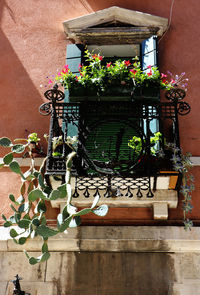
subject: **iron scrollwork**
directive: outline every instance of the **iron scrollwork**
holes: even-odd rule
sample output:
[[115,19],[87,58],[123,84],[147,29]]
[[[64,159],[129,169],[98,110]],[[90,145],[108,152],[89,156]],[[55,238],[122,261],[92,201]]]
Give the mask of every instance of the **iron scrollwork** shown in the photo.
[[[83,102],[61,102],[64,98],[64,93],[55,85],[53,89],[47,90],[44,95],[50,101],[41,105],[40,111],[43,115],[47,115],[51,114],[51,120],[49,136],[49,142],[46,175],[64,176],[66,168],[66,158],[68,151],[65,144],[59,152],[63,155],[55,158],[52,153],[52,138],[61,136],[64,143],[68,135],[71,135],[69,131],[72,125],[78,134],[78,148],[77,157],[74,161],[73,174],[76,178],[75,185],[74,198],[78,197],[80,192],[87,198],[92,195],[94,196],[98,193],[103,197],[107,198],[115,196],[131,198],[135,196],[139,198],[143,196],[145,191],[148,198],[153,197],[152,187],[156,190],[156,178],[161,168],[164,167],[170,170],[169,158],[164,159],[163,162],[156,156],[152,156],[151,152],[150,141],[155,131],[151,131],[151,125],[153,121],[159,123],[159,130],[165,139],[169,136],[177,147],[179,147],[178,115],[187,115],[190,111],[190,107],[188,103],[183,101],[186,94],[184,90],[176,88],[166,92],[166,97],[170,102],[151,101],[139,100],[138,101],[122,102],[118,101],[110,103],[110,101],[98,102],[91,101]],[[134,154],[134,150],[128,147],[128,140],[134,136],[141,139],[142,145],[141,150],[139,154]],[[164,147],[164,139],[160,147],[162,150]],[[167,130],[171,130],[173,134],[168,135]],[[153,177],[154,181],[153,187],[150,181]]]
[[52,102],[46,103],[44,103],[40,106],[39,111],[42,115],[46,116],[50,114],[51,114],[52,110],[52,104],[54,104],[59,101],[59,102],[65,99],[65,95],[62,91],[58,90],[58,86],[59,85],[55,84],[52,89],[47,90],[44,94],[45,98],[46,98]]
[[165,97],[173,102],[177,104],[177,113],[182,116],[187,115],[191,110],[191,109],[190,105],[186,102],[181,101],[185,98],[186,94],[185,90],[178,88],[174,88],[167,91],[166,92]]

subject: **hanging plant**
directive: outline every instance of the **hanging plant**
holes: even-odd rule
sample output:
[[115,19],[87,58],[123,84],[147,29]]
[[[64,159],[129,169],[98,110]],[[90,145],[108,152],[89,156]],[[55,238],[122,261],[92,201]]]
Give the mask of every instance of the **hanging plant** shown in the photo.
[[[95,197],[93,203],[90,208],[85,208],[79,211],[72,203],[72,189],[70,181],[72,161],[76,154],[75,143],[75,139],[68,137],[66,143],[71,148],[71,152],[66,156],[66,167],[65,184],[60,185],[57,189],[50,188],[45,181],[44,175],[46,158],[38,171],[35,167],[35,162],[32,147],[33,140],[37,144],[39,140],[36,133],[32,133],[27,139],[16,140],[24,143],[15,144],[7,137],[0,138],[0,146],[12,149],[9,153],[4,156],[2,165],[0,163],[0,168],[7,167],[21,178],[21,186],[19,195],[17,198],[12,194],[8,195],[11,202],[12,202],[10,206],[13,211],[13,215],[9,217],[2,215],[4,221],[4,227],[11,227],[10,231],[10,235],[17,244],[23,245],[31,238],[38,236],[42,238],[43,242],[41,256],[37,257],[31,257],[25,250],[25,252],[30,264],[34,264],[48,260],[50,256],[48,248],[48,241],[49,237],[54,236],[64,231],[70,227],[75,227],[81,224],[81,216],[91,212],[99,216],[105,216],[108,211],[107,205],[97,206],[99,199],[98,195]],[[67,198],[65,207],[61,213],[57,215],[57,227],[53,228],[48,225],[46,217],[47,203],[58,198]],[[31,159],[31,164],[29,169],[24,173],[21,169],[17,161],[14,159],[15,153],[20,154],[26,152],[27,148]],[[12,228],[13,224],[17,226],[17,228]]]

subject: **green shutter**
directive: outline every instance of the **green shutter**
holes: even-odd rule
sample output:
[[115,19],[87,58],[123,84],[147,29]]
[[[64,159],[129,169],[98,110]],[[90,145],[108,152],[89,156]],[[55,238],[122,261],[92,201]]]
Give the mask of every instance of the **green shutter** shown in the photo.
[[[79,65],[83,63],[84,44],[70,44],[68,46],[67,44],[66,61],[66,65],[68,65],[70,70],[74,73],[78,75],[79,75]],[[78,130],[76,126],[70,123],[68,123],[67,128],[67,135],[72,137],[78,135]],[[69,102],[69,93],[67,89],[65,91],[65,102]],[[63,128],[65,131],[66,126],[67,125],[63,124]]]
[[[84,117],[86,124],[87,128],[89,132],[86,137],[84,145],[88,153],[88,155],[94,162],[97,167],[103,168],[103,163],[107,165],[107,168],[111,168],[112,164],[110,163],[116,163],[115,167],[113,167],[115,170],[126,171],[128,166],[135,161],[138,156],[139,155],[135,155],[133,149],[128,146],[128,141],[134,136],[141,136],[141,132],[140,134],[136,127],[137,125],[139,129],[139,120],[135,118],[125,118],[125,111],[119,107],[114,108],[116,113],[113,113],[113,109],[109,103],[103,103],[99,102],[99,107],[98,104],[88,104],[87,107],[83,109]],[[118,105],[119,106],[119,102],[116,102]],[[87,171],[90,172],[95,172],[93,171]],[[139,111],[137,108],[137,112]]]

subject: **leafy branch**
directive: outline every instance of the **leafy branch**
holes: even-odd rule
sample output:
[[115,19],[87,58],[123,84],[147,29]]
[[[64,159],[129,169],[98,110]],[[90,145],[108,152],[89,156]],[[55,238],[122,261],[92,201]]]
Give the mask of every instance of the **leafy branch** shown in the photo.
[[[46,158],[38,171],[35,167],[35,163],[32,148],[32,142],[38,143],[39,139],[36,133],[33,133],[28,136],[28,139],[21,139],[16,141],[25,142],[16,144],[6,137],[0,138],[0,145],[6,148],[10,148],[10,152],[4,156],[2,165],[0,163],[0,168],[7,167],[13,172],[19,175],[21,179],[20,195],[16,198],[13,194],[8,195],[11,202],[10,206],[14,214],[7,218],[5,215],[2,215],[4,221],[4,227],[10,227],[17,225],[18,228],[10,228],[10,235],[17,244],[24,245],[30,238],[34,238],[38,236],[42,237],[43,243],[40,257],[30,257],[26,250],[25,252],[30,264],[34,265],[34,264],[48,260],[50,256],[48,248],[48,238],[65,231],[68,227],[76,227],[81,224],[81,216],[92,212],[99,216],[105,216],[108,211],[107,205],[96,206],[99,200],[98,194],[95,198],[90,208],[85,208],[79,211],[72,203],[71,170],[73,158],[76,156],[76,152],[73,146],[74,140],[68,137],[68,146],[70,146],[72,150],[66,158],[66,167],[65,184],[60,185],[57,189],[53,189],[48,186],[45,180],[44,174]],[[46,218],[46,214],[48,202],[67,197],[66,205],[63,210],[57,217],[57,227],[55,228],[49,227]],[[29,169],[24,174],[22,171],[19,164],[14,158],[15,154],[19,154],[23,153],[28,149],[31,160],[31,164]]]

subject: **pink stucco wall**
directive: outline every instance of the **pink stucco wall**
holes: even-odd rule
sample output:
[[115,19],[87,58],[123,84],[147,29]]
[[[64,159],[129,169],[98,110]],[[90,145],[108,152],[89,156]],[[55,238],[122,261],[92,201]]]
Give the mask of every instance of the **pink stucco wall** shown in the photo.
[[[105,0],[98,1],[90,0],[58,0],[50,1],[44,0],[40,1],[30,0],[26,1],[14,0],[1,0],[0,5],[0,120],[1,124],[0,137],[5,136],[12,138],[26,137],[28,133],[36,131],[41,138],[44,133],[48,133],[49,119],[41,116],[38,112],[38,107],[44,102],[43,92],[47,89],[43,86],[47,83],[46,76],[53,74],[64,65],[67,41],[63,30],[62,21],[115,5],[121,7],[148,13],[163,17],[169,18],[171,5],[173,4],[171,24],[167,32],[159,44],[159,63],[162,71],[170,70],[171,72],[179,74],[184,71],[189,79],[189,85],[186,99],[191,106],[192,110],[188,116],[180,118],[180,131],[181,145],[184,152],[189,151],[195,156],[200,156],[199,113],[199,96],[200,91],[199,76],[199,70],[200,66],[199,55],[200,42],[199,35],[200,20],[199,16],[200,4],[198,0],[174,0],[161,1],[157,0],[129,0],[125,1]],[[136,220],[145,220],[152,219],[152,213],[147,209],[128,209],[122,212],[111,210],[110,220],[117,219],[120,213],[125,221],[130,215]],[[1,173],[4,179],[1,184],[0,193],[1,200],[5,202],[9,189],[16,191],[15,178],[12,179],[12,186],[8,187],[7,174]],[[200,174],[199,168],[195,168],[197,190],[194,194],[194,199],[197,206],[192,215],[196,220],[200,220],[200,210],[198,210],[199,188],[198,181]],[[181,203],[179,209],[170,211],[170,219],[182,220]],[[55,215],[54,211],[50,210],[50,216]],[[0,157],[4,153],[0,147]]]

